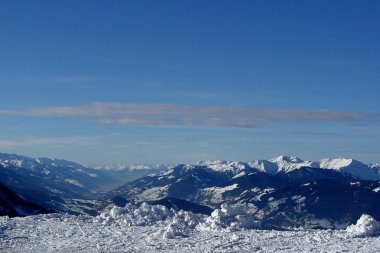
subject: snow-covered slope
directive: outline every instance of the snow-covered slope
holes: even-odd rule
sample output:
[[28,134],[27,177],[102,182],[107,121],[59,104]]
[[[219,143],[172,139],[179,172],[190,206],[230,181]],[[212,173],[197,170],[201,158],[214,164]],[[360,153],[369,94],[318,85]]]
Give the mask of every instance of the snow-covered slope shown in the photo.
[[23,199],[18,196],[4,185],[0,183],[0,216],[5,215],[11,217],[31,215],[39,214],[44,213],[50,212],[46,209],[33,203],[27,201]]

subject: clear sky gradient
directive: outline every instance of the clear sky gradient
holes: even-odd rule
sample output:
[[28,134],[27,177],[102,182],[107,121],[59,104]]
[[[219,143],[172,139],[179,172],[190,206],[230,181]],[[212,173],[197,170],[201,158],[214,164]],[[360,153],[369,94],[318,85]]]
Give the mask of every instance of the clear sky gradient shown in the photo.
[[380,1],[372,1],[140,1],[57,1],[53,0],[41,1],[1,0],[0,6],[0,151],[34,156],[57,157],[88,164],[133,163],[182,163],[209,159],[242,160],[265,159],[284,154],[314,160],[326,157],[346,157],[374,163],[380,163]]

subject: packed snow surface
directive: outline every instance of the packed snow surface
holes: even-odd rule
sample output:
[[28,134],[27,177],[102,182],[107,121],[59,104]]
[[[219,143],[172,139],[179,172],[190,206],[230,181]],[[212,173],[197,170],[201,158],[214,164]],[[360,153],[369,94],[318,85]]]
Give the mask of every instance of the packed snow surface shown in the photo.
[[301,230],[285,231],[265,230],[257,229],[261,225],[254,221],[244,205],[224,205],[213,212],[211,216],[206,216],[183,211],[175,211],[159,205],[154,206],[144,203],[139,207],[129,204],[125,208],[115,207],[95,217],[60,214],[41,215],[17,218],[0,217],[0,252],[159,252],[303,252],[380,252],[380,237],[373,236],[378,229],[378,222],[368,215],[363,215],[356,224],[349,227],[345,230]]

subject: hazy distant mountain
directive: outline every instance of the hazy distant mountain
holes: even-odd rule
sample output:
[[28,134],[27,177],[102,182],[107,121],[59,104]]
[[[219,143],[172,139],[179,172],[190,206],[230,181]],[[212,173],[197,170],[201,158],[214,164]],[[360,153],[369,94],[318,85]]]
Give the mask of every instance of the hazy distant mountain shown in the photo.
[[129,182],[150,174],[154,174],[159,173],[166,170],[171,165],[159,165],[139,164],[113,164],[115,165],[99,166],[89,166],[104,173],[118,179],[120,181],[125,182],[123,183]]
[[113,165],[97,166],[88,166],[90,167],[98,170],[111,171],[121,171],[126,170],[133,171],[137,171],[142,170],[140,171],[151,170],[164,170],[171,166],[170,165],[154,164],[111,164]]
[[318,162],[304,161],[295,157],[282,156],[269,160],[261,160],[249,162],[205,161],[193,165],[187,164],[178,165],[158,175],[149,175],[126,184],[106,194],[104,198],[109,199],[121,198],[131,202],[153,201],[168,198],[182,199],[195,203],[217,208],[223,203],[248,203],[250,209],[255,210],[257,218],[261,220],[268,226],[294,226],[336,228],[345,226],[354,221],[363,213],[368,213],[379,219],[380,201],[379,166],[366,164],[350,159],[324,159]]

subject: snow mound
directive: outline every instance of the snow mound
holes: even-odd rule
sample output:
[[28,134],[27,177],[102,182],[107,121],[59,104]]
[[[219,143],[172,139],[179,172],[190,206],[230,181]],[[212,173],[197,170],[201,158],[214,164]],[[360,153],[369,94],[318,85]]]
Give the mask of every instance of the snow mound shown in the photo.
[[249,212],[246,204],[234,204],[236,205],[221,204],[221,209],[217,209],[212,212],[210,217],[206,217],[206,221],[198,225],[198,230],[218,230],[222,229],[233,230],[238,230],[242,228],[248,229],[261,228],[261,223],[254,219],[253,213]]
[[168,221],[167,227],[165,231],[163,232],[162,237],[168,239],[173,238],[176,236],[188,236],[191,232],[200,223],[204,221],[205,215],[195,214],[194,213],[181,210],[179,211],[174,213],[174,214]]
[[205,216],[200,214],[194,214],[183,210],[177,211],[173,209],[169,209],[161,205],[151,205],[145,202],[139,206],[139,207],[129,203],[124,207],[113,207],[110,211],[104,212],[93,219],[103,225],[120,226],[167,226],[164,230],[159,231],[163,237],[168,239],[177,236],[188,236],[192,229],[193,229],[206,218]]
[[147,203],[143,203],[140,207],[128,203],[125,207],[119,207],[115,206],[109,211],[104,212],[94,218],[97,221],[105,225],[112,224],[131,226],[151,226],[162,221],[164,221],[173,215],[173,211],[166,208],[165,206],[157,205],[152,206]]
[[356,224],[353,224],[347,227],[346,230],[347,233],[355,237],[366,237],[380,235],[380,222],[376,221],[372,216],[365,214],[363,214],[359,219]]
[[220,209],[216,209],[210,216],[203,215],[181,210],[176,212],[174,209],[169,209],[161,205],[151,205],[147,203],[142,203],[139,207],[129,203],[124,207],[114,207],[110,210],[102,213],[98,216],[94,217],[94,221],[109,226],[142,226],[161,227],[158,231],[166,240],[178,236],[189,236],[194,230],[203,231],[214,231],[224,229],[235,231],[244,228],[248,229],[255,228],[260,228],[260,223],[254,220],[253,214],[247,211],[247,206],[244,204],[231,205],[223,204]]

